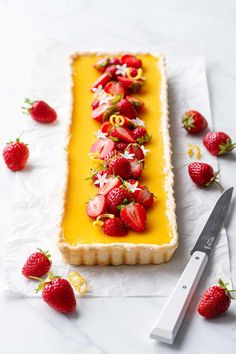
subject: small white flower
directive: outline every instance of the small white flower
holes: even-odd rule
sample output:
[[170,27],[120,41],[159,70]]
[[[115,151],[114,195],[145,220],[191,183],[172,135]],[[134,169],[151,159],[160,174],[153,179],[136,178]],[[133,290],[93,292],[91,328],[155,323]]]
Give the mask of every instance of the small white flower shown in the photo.
[[135,193],[133,192],[137,191],[142,189],[138,187],[138,181],[133,184],[126,181],[125,180],[125,184],[128,190],[130,190],[131,193]]
[[100,129],[98,131],[93,133],[96,137],[98,139],[105,139],[107,137],[107,133],[102,132]]
[[125,150],[124,153],[121,154],[123,157],[129,160],[132,160],[135,156],[135,154],[131,153],[129,153],[129,152]]
[[122,64],[124,65],[116,65],[117,71],[114,73],[117,75],[121,75],[125,77],[126,75],[127,64]]
[[146,156],[146,154],[150,152],[150,150],[145,148],[145,146],[143,145],[141,145],[141,148],[145,156]]
[[97,179],[94,183],[94,184],[99,186],[100,188],[104,188],[103,187],[108,181],[107,177],[107,173],[105,173],[102,175],[98,174]]
[[92,91],[94,92],[94,96],[97,97],[99,97],[104,91],[103,92],[103,87],[104,86],[100,85],[96,88],[93,88]]
[[113,98],[104,91],[98,96],[99,102],[99,106],[101,106],[102,104],[106,104]]
[[145,122],[141,119],[137,117],[134,119],[133,118],[133,122],[138,126],[145,127]]

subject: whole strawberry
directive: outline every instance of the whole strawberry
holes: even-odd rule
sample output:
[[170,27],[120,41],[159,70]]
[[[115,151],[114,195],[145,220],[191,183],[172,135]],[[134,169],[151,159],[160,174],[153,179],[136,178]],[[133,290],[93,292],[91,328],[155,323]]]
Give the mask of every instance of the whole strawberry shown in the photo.
[[70,313],[76,310],[76,301],[75,297],[74,292],[70,284],[66,279],[55,276],[51,273],[46,280],[46,281],[41,283],[38,288],[36,292],[42,290],[42,297],[45,302],[51,307],[57,311],[64,313]]
[[182,117],[182,124],[185,129],[190,133],[193,134],[197,134],[204,130],[207,126],[208,125],[206,119],[198,112],[194,110],[190,110],[190,111],[185,112],[183,116]]
[[102,227],[105,234],[111,236],[126,236],[128,232],[128,231],[123,221],[118,217],[113,217],[115,218],[109,218],[106,220],[105,221]]
[[123,179],[127,179],[131,177],[131,165],[128,159],[127,159],[122,156],[115,156],[115,157],[111,159],[108,168],[108,174],[111,175],[119,176]]
[[203,139],[203,143],[207,150],[214,156],[221,155],[231,152],[236,146],[236,144],[233,144],[231,138],[226,133],[222,132],[210,132],[205,135]]
[[38,249],[39,251],[32,254],[27,260],[22,269],[22,274],[26,277],[28,278],[39,277],[46,275],[49,271],[51,267],[51,264],[50,255],[48,251],[45,252],[40,249]]
[[227,288],[226,283],[225,285],[221,279],[219,279],[218,284],[217,286],[213,286],[207,289],[203,295],[201,299],[198,307],[198,311],[200,315],[208,319],[215,317],[223,313],[229,308],[231,301],[232,296],[231,298],[230,292]]
[[127,190],[129,189],[122,187],[117,187],[119,188],[115,188],[108,193],[107,198],[107,204],[109,212],[115,214],[115,215],[119,215],[119,211],[118,207],[123,204],[130,202],[131,202],[132,198],[132,195],[130,191]]
[[13,171],[19,171],[23,169],[24,169],[29,157],[29,150],[27,145],[22,142],[18,139],[17,138],[15,142],[9,142],[6,146],[3,151],[3,157],[6,164],[9,169]]
[[189,175],[192,180],[197,186],[202,187],[211,185],[215,180],[218,173],[215,173],[213,169],[209,164],[200,162],[192,162],[188,165],[188,169]]
[[33,101],[29,99],[25,99],[25,103],[29,106],[26,107],[22,107],[23,111],[23,113],[29,114],[34,120],[40,123],[50,123],[54,122],[57,118],[57,114],[55,110],[45,102],[41,100],[39,100]]

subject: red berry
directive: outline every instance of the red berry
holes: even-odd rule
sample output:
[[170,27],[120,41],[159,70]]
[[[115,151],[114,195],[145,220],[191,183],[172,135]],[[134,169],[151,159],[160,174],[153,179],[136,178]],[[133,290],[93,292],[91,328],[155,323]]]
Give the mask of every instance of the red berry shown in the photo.
[[34,277],[40,277],[46,275],[49,271],[51,267],[50,254],[47,252],[43,252],[40,248],[39,251],[32,254],[31,255],[27,260],[22,269],[22,273],[25,277],[29,278]]
[[87,205],[86,212],[88,216],[95,219],[100,215],[104,213],[105,213],[107,205],[106,202],[104,195],[100,194],[97,195],[91,199],[89,201]]
[[183,126],[189,133],[193,134],[197,134],[199,133],[206,128],[208,124],[206,120],[199,112],[192,110],[185,112],[183,116],[182,117],[182,122]]
[[108,139],[99,139],[94,143],[93,144],[90,150],[90,152],[94,153],[98,153],[100,158],[103,159],[107,156],[106,155],[114,151],[115,147],[115,143],[110,139],[106,138]]
[[151,137],[147,132],[147,130],[143,127],[136,127],[133,131],[133,135],[137,143],[141,145],[141,144],[148,143],[150,141]]
[[93,110],[94,110],[99,107],[99,100],[97,99],[95,100],[91,103],[91,105]]
[[108,211],[113,214],[118,215],[119,215],[120,212],[118,208],[121,205],[131,201],[132,199],[132,194],[127,189],[123,187],[118,187],[120,188],[116,188],[110,191],[107,196],[107,201]]
[[141,189],[134,192],[134,197],[136,202],[140,203],[145,209],[150,208],[154,203],[154,197],[153,193],[150,192],[146,186],[140,186],[140,185],[137,187]]
[[111,236],[126,236],[128,232],[128,231],[123,221],[118,217],[113,217],[115,218],[106,219],[103,225],[103,232],[108,235]]
[[143,164],[140,162],[135,158],[131,160],[128,161],[130,161],[131,169],[131,177],[135,179],[137,179],[141,176],[143,168]]
[[121,152],[123,153],[126,148],[128,145],[128,143],[122,142],[117,142],[116,141],[115,146],[116,151]]
[[219,285],[217,286],[213,286],[207,289],[204,293],[201,299],[198,307],[198,311],[200,315],[208,319],[215,317],[223,313],[229,308],[231,301],[231,297],[230,292],[227,288],[226,286],[220,278],[219,280]]
[[109,65],[106,69],[105,71],[110,75],[112,79],[116,79],[116,72],[117,70],[116,65]]
[[231,152],[236,146],[236,144],[232,144],[232,141],[230,137],[226,133],[222,132],[208,132],[203,139],[203,143],[207,150],[214,156],[221,155]]
[[70,284],[66,279],[55,277],[51,278],[51,280],[43,283],[39,286],[39,290],[43,287],[42,297],[45,302],[51,307],[57,311],[64,313],[70,313],[76,310],[76,301],[75,297],[74,292]]
[[133,105],[137,113],[139,113],[144,107],[144,103],[141,99],[130,96],[126,96],[126,97]]
[[101,85],[103,88],[110,80],[111,82],[111,75],[108,73],[106,72],[102,74],[93,84],[90,89],[93,92],[94,89],[99,87]]
[[40,123],[50,123],[54,122],[57,118],[57,114],[55,110],[45,102],[41,100],[39,100],[33,101],[29,99],[25,99],[25,103],[29,106],[27,107],[22,107],[23,111],[23,113],[27,113],[28,114],[36,121]]
[[209,164],[200,162],[191,162],[188,166],[188,170],[190,177],[195,184],[200,187],[207,186],[211,185],[215,180],[216,176],[213,169]]
[[121,98],[123,97],[125,93],[124,89],[120,83],[115,81],[110,81],[112,82],[107,83],[104,89],[105,92],[113,96],[120,96]]
[[16,139],[16,142],[11,142],[7,144],[3,151],[3,157],[6,164],[9,169],[13,171],[19,171],[23,169],[24,169],[29,157],[29,150],[26,144],[25,144],[18,139]]
[[119,187],[121,184],[121,182],[119,178],[118,177],[110,176],[107,183],[103,186],[104,187],[99,188],[99,194],[101,194],[105,196],[113,189]]
[[134,154],[134,157],[139,161],[144,161],[145,156],[144,155],[143,151],[139,145],[137,144],[129,144],[127,148],[126,147],[126,151],[130,154]]
[[130,203],[132,204],[125,205],[121,210],[120,214],[121,218],[127,227],[137,232],[141,232],[145,230],[146,226],[146,211],[142,205],[138,203]]
[[100,128],[103,133],[108,133],[112,126],[110,122],[109,121],[105,121],[101,126],[101,128]]
[[94,68],[95,68],[102,73],[104,72],[106,68],[110,63],[110,59],[109,57],[105,57],[105,58],[100,59],[94,64]]
[[143,67],[142,66],[142,62],[140,58],[139,60],[136,56],[129,54],[124,54],[121,58],[121,63],[123,64],[127,64],[128,67],[139,68]]
[[113,65],[120,65],[121,63],[120,59],[116,57],[112,57],[114,58],[110,58],[110,63],[108,64]]
[[134,92],[139,92],[143,86],[143,80],[139,79],[140,80],[136,80],[121,76],[117,76],[118,81],[120,82],[126,91],[136,93]]
[[131,119],[137,118],[136,117],[137,114],[134,108],[132,103],[128,100],[125,98],[123,99],[121,99],[117,104],[117,108],[120,114],[125,116]]
[[129,160],[128,160],[122,156],[115,156],[110,162],[108,166],[108,173],[111,175],[119,176],[123,179],[127,179],[130,178],[131,174],[131,166]]
[[132,131],[127,128],[120,126],[114,126],[109,134],[113,137],[117,138],[118,140],[119,141],[127,143],[135,143],[135,139],[134,139]]

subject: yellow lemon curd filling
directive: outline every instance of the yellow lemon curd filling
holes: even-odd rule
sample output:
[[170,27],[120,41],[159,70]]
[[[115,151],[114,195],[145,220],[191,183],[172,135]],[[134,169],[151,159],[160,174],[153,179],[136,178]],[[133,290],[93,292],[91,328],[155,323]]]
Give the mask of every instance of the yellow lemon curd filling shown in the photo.
[[145,159],[145,166],[139,183],[146,185],[149,189],[157,198],[153,207],[147,210],[147,226],[145,232],[139,233],[129,230],[128,236],[122,237],[113,237],[105,235],[100,227],[93,225],[93,221],[86,215],[86,202],[98,192],[98,188],[94,186],[91,180],[86,180],[92,163],[88,155],[91,146],[96,139],[93,133],[100,129],[100,124],[91,118],[91,104],[93,96],[90,90],[91,85],[99,76],[98,72],[93,68],[93,64],[98,60],[98,56],[94,55],[79,55],[74,58],[73,63],[73,113],[71,129],[71,136],[68,149],[69,159],[69,168],[68,183],[65,202],[65,207],[62,225],[65,241],[72,245],[81,244],[97,244],[122,243],[145,244],[153,244],[160,245],[169,243],[171,238],[171,230],[166,213],[167,203],[167,194],[164,188],[165,178],[164,168],[165,164],[164,158],[163,139],[161,128],[162,105],[161,98],[161,92],[162,76],[158,64],[158,57],[147,54],[137,56],[142,59],[145,81],[145,85],[139,94],[135,94],[132,96],[141,98],[145,104],[145,110],[138,116],[145,121],[148,133],[152,135],[152,139],[145,147],[150,150]]

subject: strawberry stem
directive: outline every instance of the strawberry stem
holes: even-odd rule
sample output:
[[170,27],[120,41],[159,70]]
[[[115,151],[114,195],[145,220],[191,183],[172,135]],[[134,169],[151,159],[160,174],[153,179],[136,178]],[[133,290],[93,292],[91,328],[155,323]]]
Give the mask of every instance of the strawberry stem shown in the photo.
[[216,183],[219,188],[220,188],[222,194],[224,192],[224,188],[222,186],[219,182],[215,180],[214,182]]

